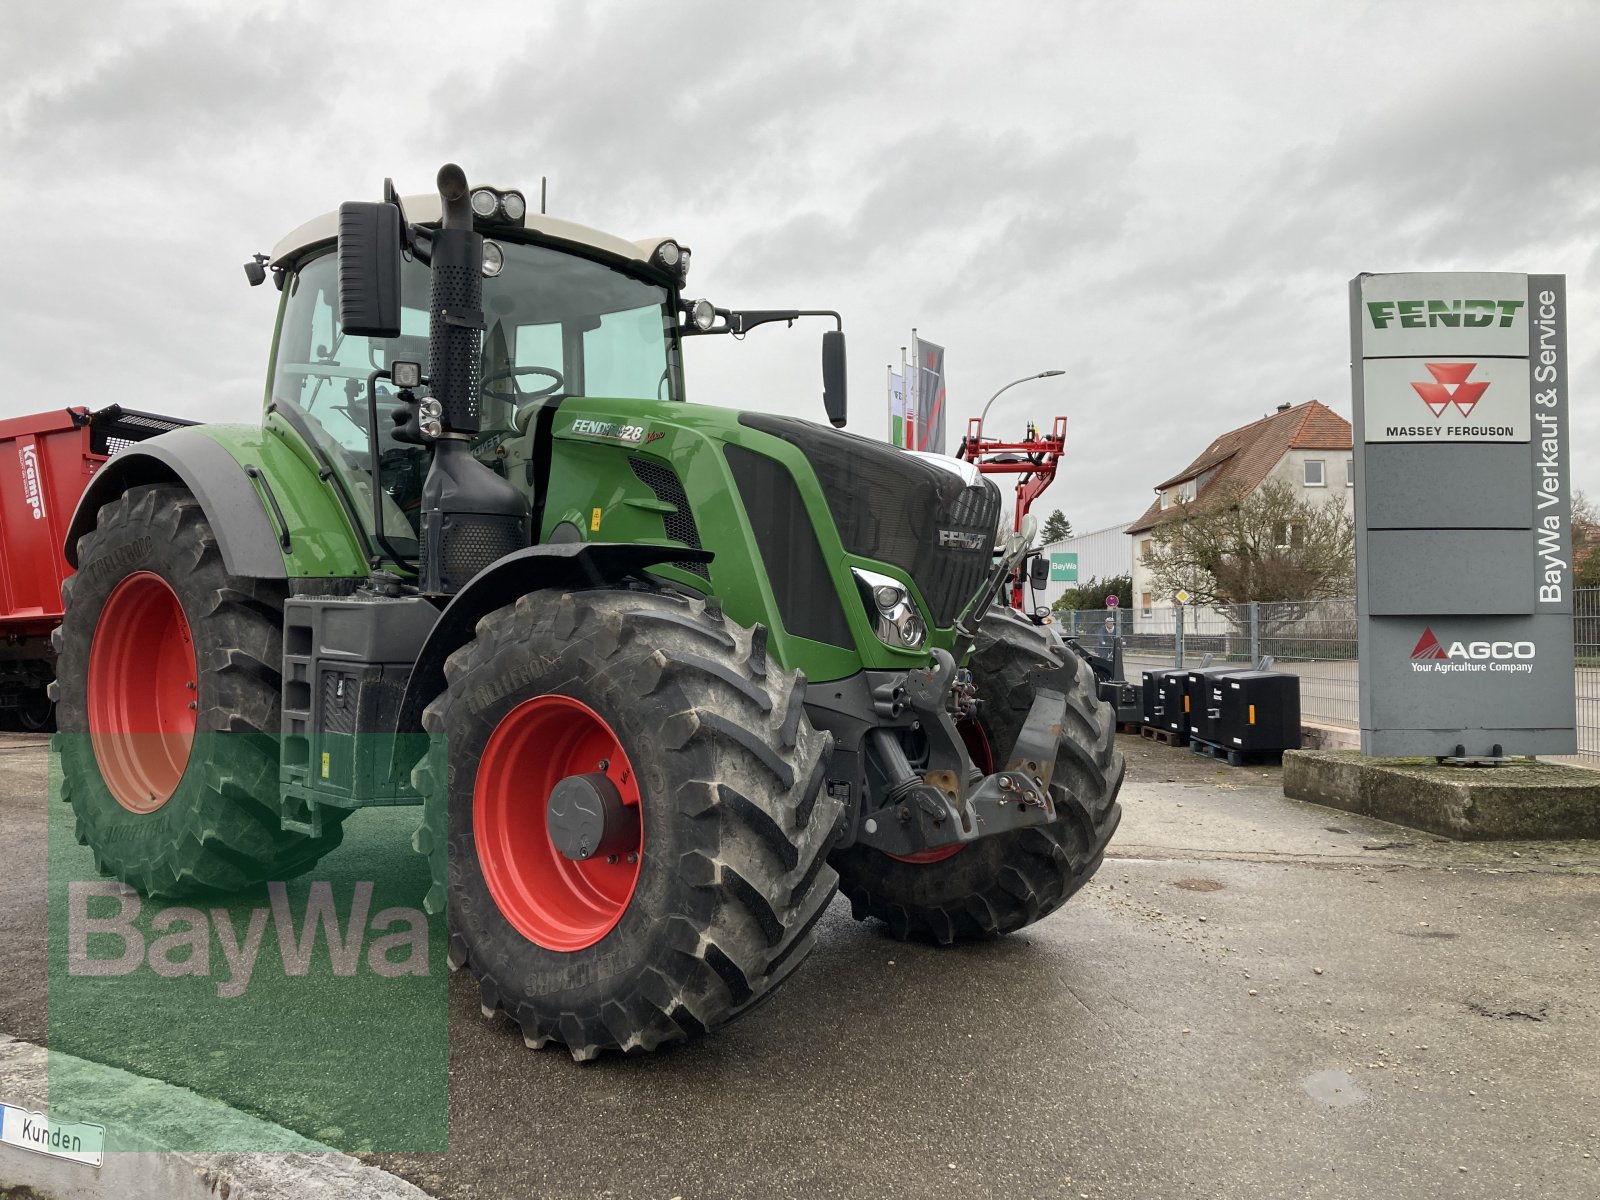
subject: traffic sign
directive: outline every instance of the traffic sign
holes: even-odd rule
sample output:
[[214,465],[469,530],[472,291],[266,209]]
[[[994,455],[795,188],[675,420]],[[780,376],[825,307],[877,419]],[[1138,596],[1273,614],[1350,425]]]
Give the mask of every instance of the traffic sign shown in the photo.
[[1190,594],[1185,590],[1181,589],[1174,595],[1179,605],[1186,605],[1190,599]]
[[1106,597],[1105,604],[1106,608],[1111,609],[1116,609],[1119,605],[1119,597],[1115,594],[1110,594]]

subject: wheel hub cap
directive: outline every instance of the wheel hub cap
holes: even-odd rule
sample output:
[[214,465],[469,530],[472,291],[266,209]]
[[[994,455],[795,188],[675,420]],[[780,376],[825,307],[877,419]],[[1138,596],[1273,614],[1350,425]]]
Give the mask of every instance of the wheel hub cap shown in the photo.
[[630,762],[612,727],[594,710],[570,696],[548,695],[526,700],[501,718],[481,753],[473,794],[473,826],[478,862],[491,897],[505,919],[530,941],[550,951],[575,952],[598,943],[621,921],[637,887],[644,846],[640,789]]

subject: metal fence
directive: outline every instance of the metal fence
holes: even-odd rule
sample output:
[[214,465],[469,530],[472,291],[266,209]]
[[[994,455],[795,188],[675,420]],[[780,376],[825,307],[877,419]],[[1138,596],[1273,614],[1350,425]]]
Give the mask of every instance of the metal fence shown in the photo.
[[[1214,662],[1253,663],[1265,654],[1274,657],[1276,669],[1300,675],[1302,716],[1307,722],[1354,729],[1359,727],[1357,625],[1353,598],[1304,603],[1292,602],[1250,604],[1210,608],[1158,609],[1136,625],[1129,609],[1059,612],[1061,623],[1089,649],[1108,648],[1111,636],[1122,636],[1127,673],[1136,680],[1140,670],[1199,665],[1208,653]],[[1579,752],[1585,756],[1600,757],[1600,588],[1577,589],[1574,608],[1575,680]]]

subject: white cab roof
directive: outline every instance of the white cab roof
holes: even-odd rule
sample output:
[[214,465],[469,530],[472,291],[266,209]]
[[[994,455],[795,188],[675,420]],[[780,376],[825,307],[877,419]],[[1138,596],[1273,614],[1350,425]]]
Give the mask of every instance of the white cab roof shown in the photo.
[[[549,238],[589,248],[620,260],[647,264],[657,247],[668,238],[656,237],[632,241],[569,221],[529,211],[520,225],[511,227],[532,230]],[[318,216],[294,229],[276,244],[271,255],[273,265],[279,264],[312,246],[336,240],[338,230],[338,213],[334,211]],[[417,224],[437,226],[442,218],[442,205],[437,193],[403,196],[402,202],[407,220]],[[486,225],[479,228],[489,236],[492,227]]]

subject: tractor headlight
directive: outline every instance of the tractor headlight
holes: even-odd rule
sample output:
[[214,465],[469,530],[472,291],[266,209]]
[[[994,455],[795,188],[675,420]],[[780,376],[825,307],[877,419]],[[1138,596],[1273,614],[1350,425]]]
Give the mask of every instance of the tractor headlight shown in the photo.
[[522,194],[514,191],[505,193],[502,199],[502,208],[507,219],[514,222],[522,221],[526,213],[526,202]]
[[905,585],[897,580],[879,573],[852,567],[852,573],[856,580],[876,635],[886,644],[894,648],[919,649],[925,640],[927,628]]
[[693,303],[690,310],[691,320],[694,326],[701,331],[709,331],[715,323],[716,317],[716,310],[714,304],[707,299],[702,298]]
[[486,277],[497,277],[501,272],[505,264],[505,258],[503,248],[496,242],[486,239],[482,245],[483,257],[482,274]]

